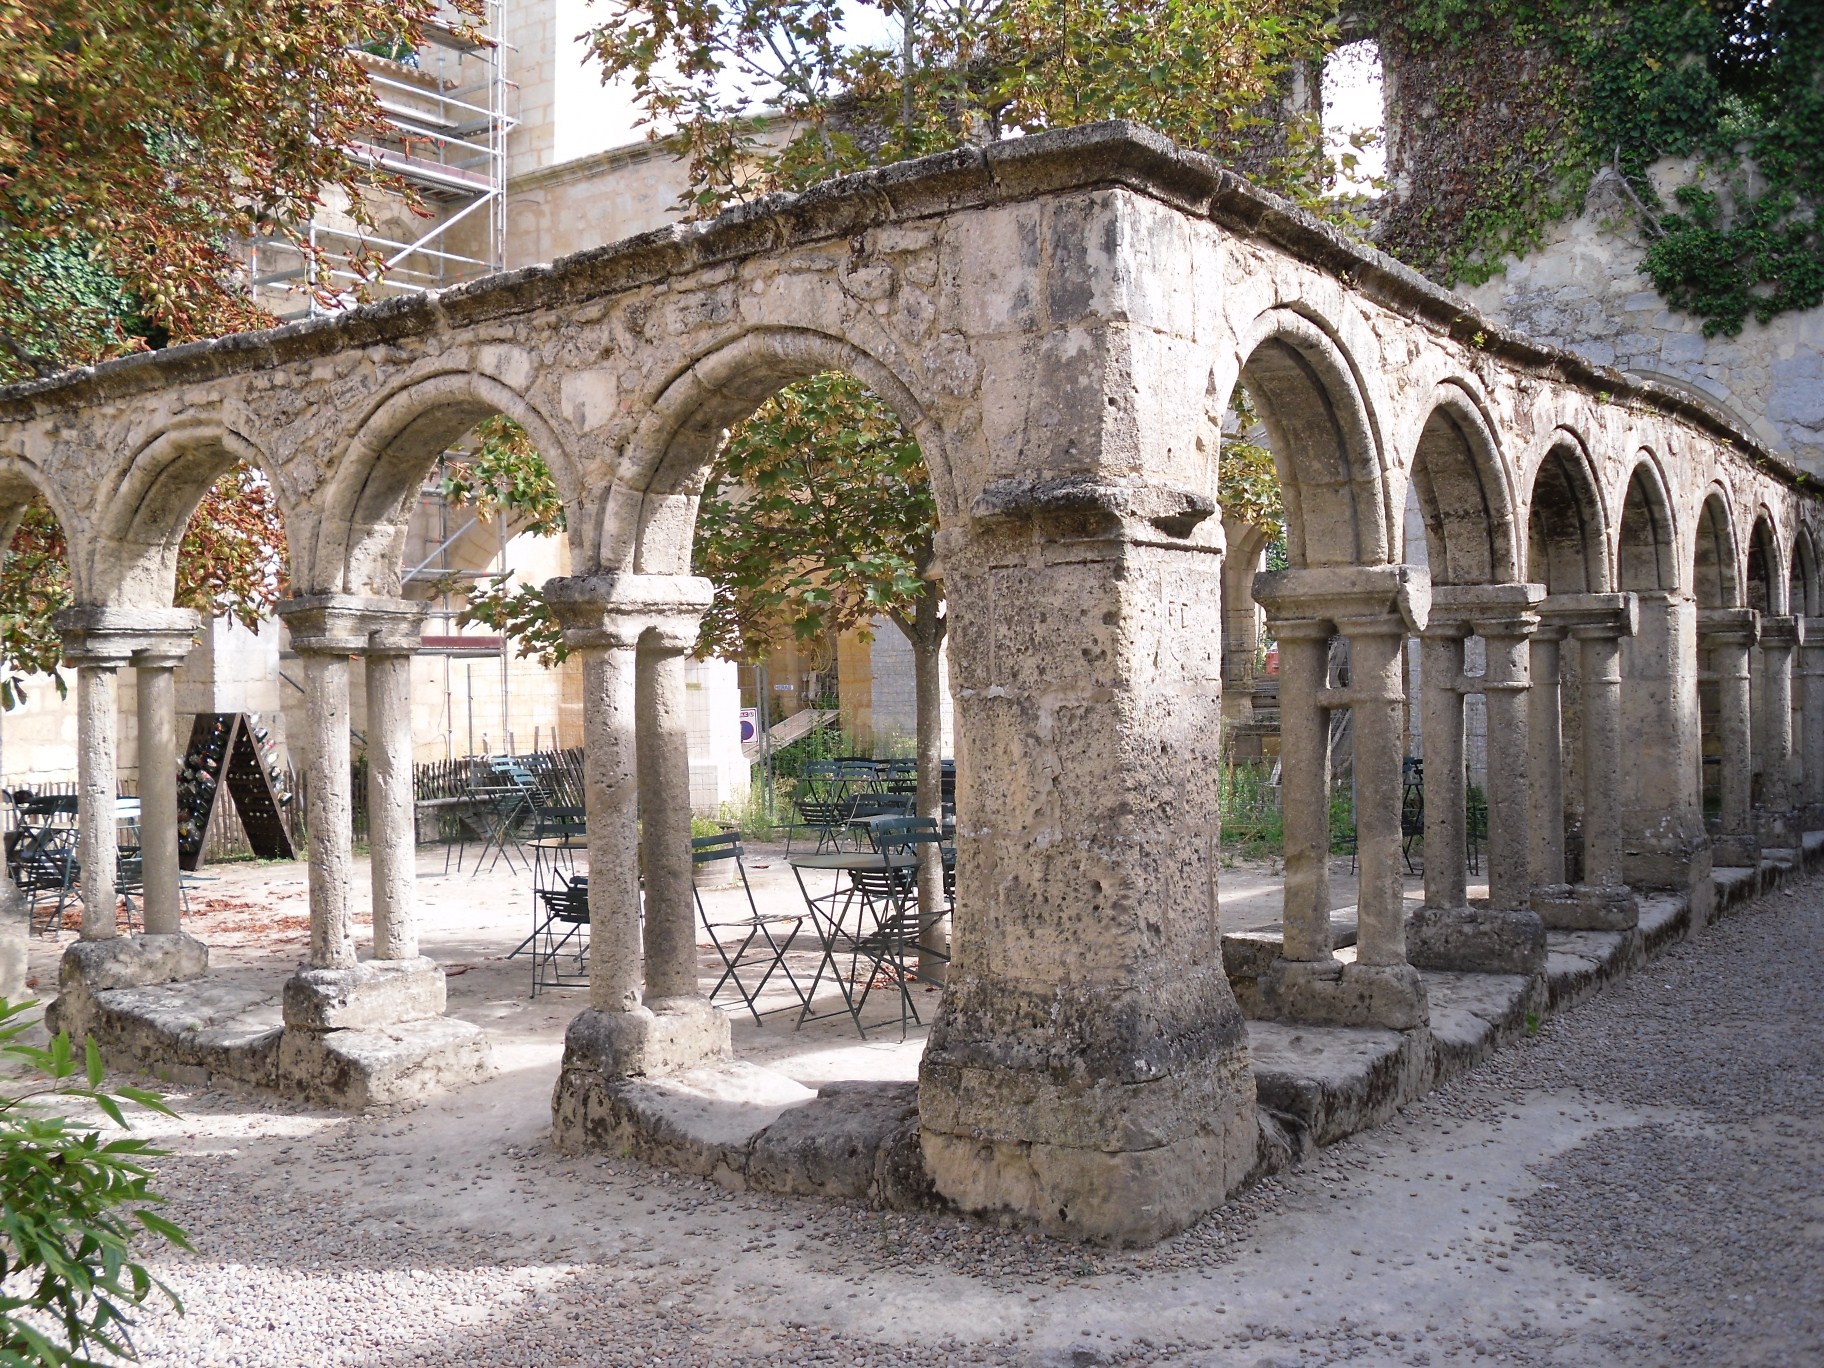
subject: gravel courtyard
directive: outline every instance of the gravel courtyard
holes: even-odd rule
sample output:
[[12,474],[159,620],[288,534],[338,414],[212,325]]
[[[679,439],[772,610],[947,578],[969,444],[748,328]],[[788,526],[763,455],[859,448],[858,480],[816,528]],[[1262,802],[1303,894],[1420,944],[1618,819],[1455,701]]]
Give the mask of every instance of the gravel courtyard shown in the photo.
[[[175,1151],[160,1164],[162,1184],[199,1253],[157,1257],[188,1310],[148,1317],[139,1336],[147,1362],[176,1365],[1116,1364],[1709,1365],[1812,1368],[1824,1362],[1824,1028],[1817,977],[1824,964],[1824,881],[1810,879],[1738,913],[1379,1129],[1333,1147],[1304,1169],[1264,1183],[1180,1238],[1143,1254],[1087,1251],[938,1217],[907,1217],[795,1199],[755,1198],[604,1157],[562,1161],[545,1143],[553,1064],[533,1049],[503,1050],[492,1082],[408,1111],[357,1118],[217,1091],[173,1093],[182,1121],[145,1126]],[[538,1008],[564,1016],[578,1001],[543,995]]]

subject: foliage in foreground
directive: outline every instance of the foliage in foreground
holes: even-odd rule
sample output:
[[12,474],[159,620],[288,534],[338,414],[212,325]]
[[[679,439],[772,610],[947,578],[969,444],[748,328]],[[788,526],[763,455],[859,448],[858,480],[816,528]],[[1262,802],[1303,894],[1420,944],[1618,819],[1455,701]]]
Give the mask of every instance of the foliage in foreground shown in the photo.
[[0,1003],[0,1059],[7,1069],[0,1085],[0,1364],[10,1368],[92,1364],[97,1352],[134,1362],[131,1314],[156,1294],[182,1310],[176,1294],[134,1258],[134,1242],[149,1233],[188,1250],[185,1233],[153,1209],[164,1199],[152,1189],[146,1161],[162,1154],[143,1138],[105,1138],[97,1129],[50,1113],[42,1100],[56,1098],[91,1102],[118,1126],[126,1127],[123,1101],[172,1116],[158,1094],[122,1084],[104,1090],[101,1055],[91,1039],[80,1062],[64,1032],[43,1049],[27,1043],[35,1025],[34,1002]]

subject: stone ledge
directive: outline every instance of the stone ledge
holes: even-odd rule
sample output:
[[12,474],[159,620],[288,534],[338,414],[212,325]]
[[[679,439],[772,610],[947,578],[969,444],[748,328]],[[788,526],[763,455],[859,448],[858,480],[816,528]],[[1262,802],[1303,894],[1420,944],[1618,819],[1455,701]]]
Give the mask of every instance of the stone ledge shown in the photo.
[[282,1093],[350,1110],[417,1100],[434,1093],[480,1081],[493,1071],[490,1044],[480,1027],[457,1018],[441,1017],[371,1029],[318,1032],[285,1029],[277,1044],[276,1083]]
[[[1004,1142],[919,1132],[915,1086],[899,1082],[830,1085],[815,1095],[784,1077],[735,1060],[665,1078],[612,1081],[591,1074],[593,1127],[564,1123],[580,1143],[627,1152],[752,1190],[860,1201],[882,1209],[958,1208],[935,1191],[926,1161],[930,1146],[954,1148],[953,1161],[982,1167],[980,1150],[992,1148],[995,1162],[1034,1189],[999,1205],[1032,1209],[1049,1164],[1084,1157],[1012,1149]],[[1642,895],[1638,927],[1628,931],[1563,930],[1548,932],[1548,966],[1541,976],[1426,970],[1422,976],[1430,1026],[1409,1030],[1251,1020],[1245,1025],[1256,1091],[1254,1179],[1297,1163],[1320,1147],[1381,1123],[1400,1108],[1520,1038],[1544,1012],[1568,1007],[1629,972],[1694,929],[1690,904],[1679,892]],[[1824,833],[1813,833],[1792,860],[1764,862],[1760,870],[1718,871],[1723,886],[1756,891],[1824,860]],[[1272,967],[1281,942],[1270,930],[1225,935],[1225,963],[1231,973]],[[1115,1162],[1101,1178],[1107,1201],[1120,1201],[1122,1166],[1185,1163],[1187,1157],[1171,1146],[1101,1157]],[[965,1204],[993,1218],[997,1194],[984,1191]],[[1157,1238],[1139,1213],[1129,1243]],[[1068,1222],[1052,1221],[1048,1229],[1082,1238]],[[1073,1192],[1084,1192],[1084,1173],[1072,1173]]]
[[46,1014],[51,1027],[95,1038],[111,1066],[128,1066],[168,1082],[207,1086],[223,1082],[244,1084],[353,1110],[413,1099],[478,1080],[492,1070],[487,1040],[480,1028],[459,1019],[440,1017],[360,1030],[304,1031],[283,1027],[280,984],[223,976],[167,984],[64,994]]
[[1408,916],[1406,930],[1409,961],[1421,969],[1505,975],[1516,974],[1529,976],[1543,972],[1547,955],[1545,927],[1538,913],[1530,909],[1495,910],[1468,907],[1445,909],[1421,907]]
[[1428,1070],[1428,1034],[1369,1027],[1307,1026],[1275,1021],[1251,1021],[1247,1026],[1256,1084],[1257,1104],[1294,1121],[1312,1146],[1323,1146],[1383,1121],[1420,1090]]

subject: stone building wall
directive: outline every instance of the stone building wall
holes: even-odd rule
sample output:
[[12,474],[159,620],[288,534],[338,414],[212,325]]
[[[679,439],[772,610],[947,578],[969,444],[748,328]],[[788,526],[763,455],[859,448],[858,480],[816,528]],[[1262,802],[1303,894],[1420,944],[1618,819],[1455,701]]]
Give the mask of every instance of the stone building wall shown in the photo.
[[[1670,385],[1721,408],[1737,424],[1814,475],[1824,474],[1824,308],[1781,315],[1765,326],[1750,319],[1738,337],[1704,337],[1701,319],[1670,310],[1638,267],[1647,244],[1634,220],[1615,199],[1614,180],[1598,178],[1579,218],[1551,226],[1544,246],[1483,285],[1459,291],[1490,316],[1548,345],[1573,351],[1594,362]],[[1686,164],[1666,160],[1653,169],[1654,182],[1666,199],[1689,172]]]

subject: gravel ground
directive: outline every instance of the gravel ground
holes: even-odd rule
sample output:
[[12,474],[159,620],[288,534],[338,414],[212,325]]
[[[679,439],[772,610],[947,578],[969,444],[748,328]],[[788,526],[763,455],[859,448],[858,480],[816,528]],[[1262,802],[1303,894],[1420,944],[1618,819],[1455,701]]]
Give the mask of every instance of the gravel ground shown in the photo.
[[1824,885],[1813,880],[1741,912],[1374,1131],[1330,1148],[1302,1170],[1261,1184],[1179,1239],[1141,1254],[1088,1251],[966,1222],[739,1194],[610,1158],[562,1160],[543,1141],[550,1070],[511,1066],[494,1082],[407,1111],[355,1119],[220,1091],[173,1096],[184,1120],[152,1127],[175,1152],[160,1164],[163,1186],[200,1252],[157,1257],[188,1311],[147,1316],[139,1335],[147,1362],[176,1365],[1198,1364],[1260,1368],[1308,1364],[1725,1365],[1812,1368],[1824,1363],[1824,1163],[1818,1085],[1824,1077],[1824,1025],[1816,979],[1824,958]]

